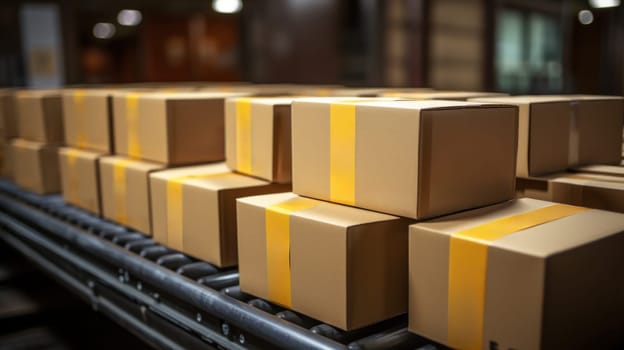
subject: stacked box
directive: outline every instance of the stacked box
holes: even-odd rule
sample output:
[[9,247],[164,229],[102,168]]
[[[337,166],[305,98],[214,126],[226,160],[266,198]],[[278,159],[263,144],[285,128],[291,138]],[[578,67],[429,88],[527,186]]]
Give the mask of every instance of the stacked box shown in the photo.
[[345,330],[360,328],[407,312],[407,238],[409,225],[418,219],[451,213],[508,200],[514,197],[515,161],[517,126],[517,108],[513,106],[446,101],[394,101],[357,98],[312,98],[294,100],[292,108],[293,193],[249,197],[238,200],[238,235],[240,286],[242,290]]
[[0,176],[8,178],[12,178],[12,173],[11,150],[10,143],[13,138],[17,137],[17,120],[15,108],[14,91],[13,89],[0,89]]
[[18,138],[11,141],[10,152],[13,165],[13,179],[20,186],[40,194],[47,194],[60,192],[60,183],[58,153],[58,148],[63,145],[64,135],[63,128],[61,95],[60,90],[22,90],[15,93],[15,103],[17,122],[17,134]]
[[621,276],[624,265],[624,215],[615,213],[525,198],[416,224],[410,227],[409,242],[409,330],[453,348],[468,349],[536,349],[617,348],[624,340],[621,326],[624,321],[624,301],[621,297],[624,281]]

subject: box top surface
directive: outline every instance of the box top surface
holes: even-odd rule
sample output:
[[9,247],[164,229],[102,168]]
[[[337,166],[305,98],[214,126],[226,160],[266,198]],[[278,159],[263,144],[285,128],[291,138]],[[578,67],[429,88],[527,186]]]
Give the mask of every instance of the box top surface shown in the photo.
[[94,151],[79,149],[71,147],[62,147],[60,148],[59,149],[59,153],[66,155],[72,153],[79,157],[86,158],[97,158],[106,155],[106,153]]
[[12,144],[18,147],[27,149],[36,150],[42,149],[48,147],[58,147],[58,145],[51,145],[44,143],[17,138],[12,140]]
[[[490,242],[490,246],[542,258],[588,244],[615,234],[624,232],[624,214],[592,209],[588,209],[572,215],[514,232],[503,237]],[[522,198],[495,205],[443,217],[425,222],[415,224],[410,227],[410,233],[422,230],[450,237],[459,232],[477,227],[490,222],[512,216],[559,204],[526,198]]]
[[229,103],[235,103],[241,100],[245,100],[250,102],[251,104],[270,105],[283,105],[287,106],[291,105],[293,101],[297,99],[297,97],[291,96],[262,97],[242,97],[238,96],[236,97],[228,98],[227,101]]
[[123,163],[124,167],[139,170],[148,171],[165,168],[165,165],[157,163],[141,160],[133,159],[121,156],[106,156],[100,158],[100,163],[105,164],[113,165]]
[[22,98],[34,98],[55,97],[60,97],[63,90],[57,89],[23,89],[15,91],[15,97],[19,99]]
[[586,172],[591,173],[596,173],[611,174],[619,176],[624,176],[624,166],[608,165],[588,165],[574,168],[573,171],[582,173]]
[[504,93],[488,92],[456,91],[429,91],[431,92],[424,91],[416,92],[402,91],[397,92],[389,92],[382,94],[385,96],[392,96],[405,98],[426,99],[459,99],[475,97],[498,96],[508,96]]
[[511,107],[511,105],[462,101],[430,100],[402,100],[392,99],[374,100],[363,98],[361,101],[357,100],[328,100],[306,99],[308,98],[294,101],[293,103],[322,103],[326,104],[335,103],[353,104],[359,106],[378,107],[398,109],[424,110],[447,109],[480,108],[488,108]]
[[282,203],[291,200],[297,200],[302,199],[309,202],[309,208],[294,212],[290,215],[317,221],[318,221],[345,228],[369,223],[386,221],[399,219],[398,217],[390,215],[328,202],[302,197],[290,192],[240,198],[236,201],[250,205],[264,208]]
[[230,170],[228,172],[224,172],[207,175],[204,177],[192,178],[185,181],[185,185],[207,190],[216,191],[241,188],[262,186],[269,185],[270,182],[249,176],[236,173]]
[[472,98],[468,101],[479,102],[505,103],[514,104],[523,104],[546,103],[556,103],[569,102],[570,100],[562,96],[536,96],[525,95],[523,96],[512,96],[490,97],[486,97]]
[[183,176],[190,176],[198,174],[217,173],[221,173],[230,172],[231,170],[226,166],[224,162],[220,162],[216,163],[206,164],[200,165],[186,166],[177,168],[167,169],[151,173],[149,177],[153,178],[166,180],[170,179]]

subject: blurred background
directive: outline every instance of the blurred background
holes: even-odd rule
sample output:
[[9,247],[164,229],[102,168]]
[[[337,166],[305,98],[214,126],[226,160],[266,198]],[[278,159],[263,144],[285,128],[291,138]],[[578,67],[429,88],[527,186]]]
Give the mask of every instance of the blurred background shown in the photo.
[[502,91],[515,94],[530,93],[567,93],[624,94],[624,8],[618,0],[241,0],[88,0],[30,1],[2,0],[0,4],[0,85],[41,87],[88,83],[121,83],[151,81],[246,81],[264,83],[342,84],[352,86],[432,87],[438,89]]

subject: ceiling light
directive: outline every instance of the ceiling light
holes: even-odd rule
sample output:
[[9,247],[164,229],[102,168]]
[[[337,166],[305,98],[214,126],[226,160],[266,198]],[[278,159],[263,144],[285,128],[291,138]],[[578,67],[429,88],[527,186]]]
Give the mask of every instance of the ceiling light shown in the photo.
[[140,11],[131,9],[124,9],[119,12],[117,16],[117,20],[120,25],[127,26],[135,26],[141,23],[142,19],[142,15]]
[[99,22],[101,23],[96,23],[93,28],[93,35],[95,38],[102,39],[108,39],[112,38],[115,34],[116,30],[115,26],[111,23],[103,22]]
[[213,10],[219,13],[230,14],[240,12],[243,6],[242,0],[213,0],[212,4]]

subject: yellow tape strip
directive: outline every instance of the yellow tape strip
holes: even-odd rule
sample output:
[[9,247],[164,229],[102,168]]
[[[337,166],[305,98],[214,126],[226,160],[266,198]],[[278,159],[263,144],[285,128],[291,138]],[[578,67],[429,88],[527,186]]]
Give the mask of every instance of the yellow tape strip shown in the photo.
[[290,261],[290,215],[294,212],[311,208],[317,206],[319,202],[306,198],[296,198],[277,204],[266,207],[265,214],[266,248],[267,262],[267,270],[268,290],[269,296],[272,301],[287,307],[291,307],[291,284]]
[[115,210],[115,220],[119,223],[127,225],[128,224],[127,209],[127,192],[126,194],[127,185],[126,168],[130,161],[123,159],[117,159],[113,165],[113,182]]
[[84,102],[85,90],[75,90],[73,96],[74,105],[76,118],[76,139],[77,147],[84,149],[88,146],[88,143],[86,133],[86,129],[85,125],[87,116],[86,115],[86,110]]
[[451,238],[450,245],[449,268],[448,307],[448,343],[452,348],[469,349],[483,349],[483,328],[486,288],[488,247],[489,243],[513,233],[579,213],[590,209],[561,204],[557,204],[546,207],[492,221],[482,225],[454,234]]
[[64,151],[66,155],[67,163],[67,170],[68,186],[65,190],[64,194],[67,202],[74,204],[80,204],[79,192],[80,194],[80,179],[77,173],[76,165],[78,156],[78,151],[71,149],[65,149]]
[[251,117],[251,100],[247,98],[239,98],[236,103],[236,150],[237,170],[243,173],[252,174],[252,159],[251,155],[252,151],[251,138],[251,126],[252,122]]
[[356,117],[356,108],[355,104],[345,104],[338,103],[330,105],[330,201],[351,205],[355,205],[355,139]]
[[222,176],[230,175],[233,173],[227,172],[218,172],[220,173],[186,175],[172,178],[167,180],[167,203],[167,242],[173,249],[184,250],[183,239],[183,234],[184,230],[183,221],[183,187],[187,180],[196,179],[201,179]]
[[139,93],[128,93],[126,97],[126,112],[127,126],[128,156],[135,158],[141,158],[141,148],[138,129],[139,129]]

